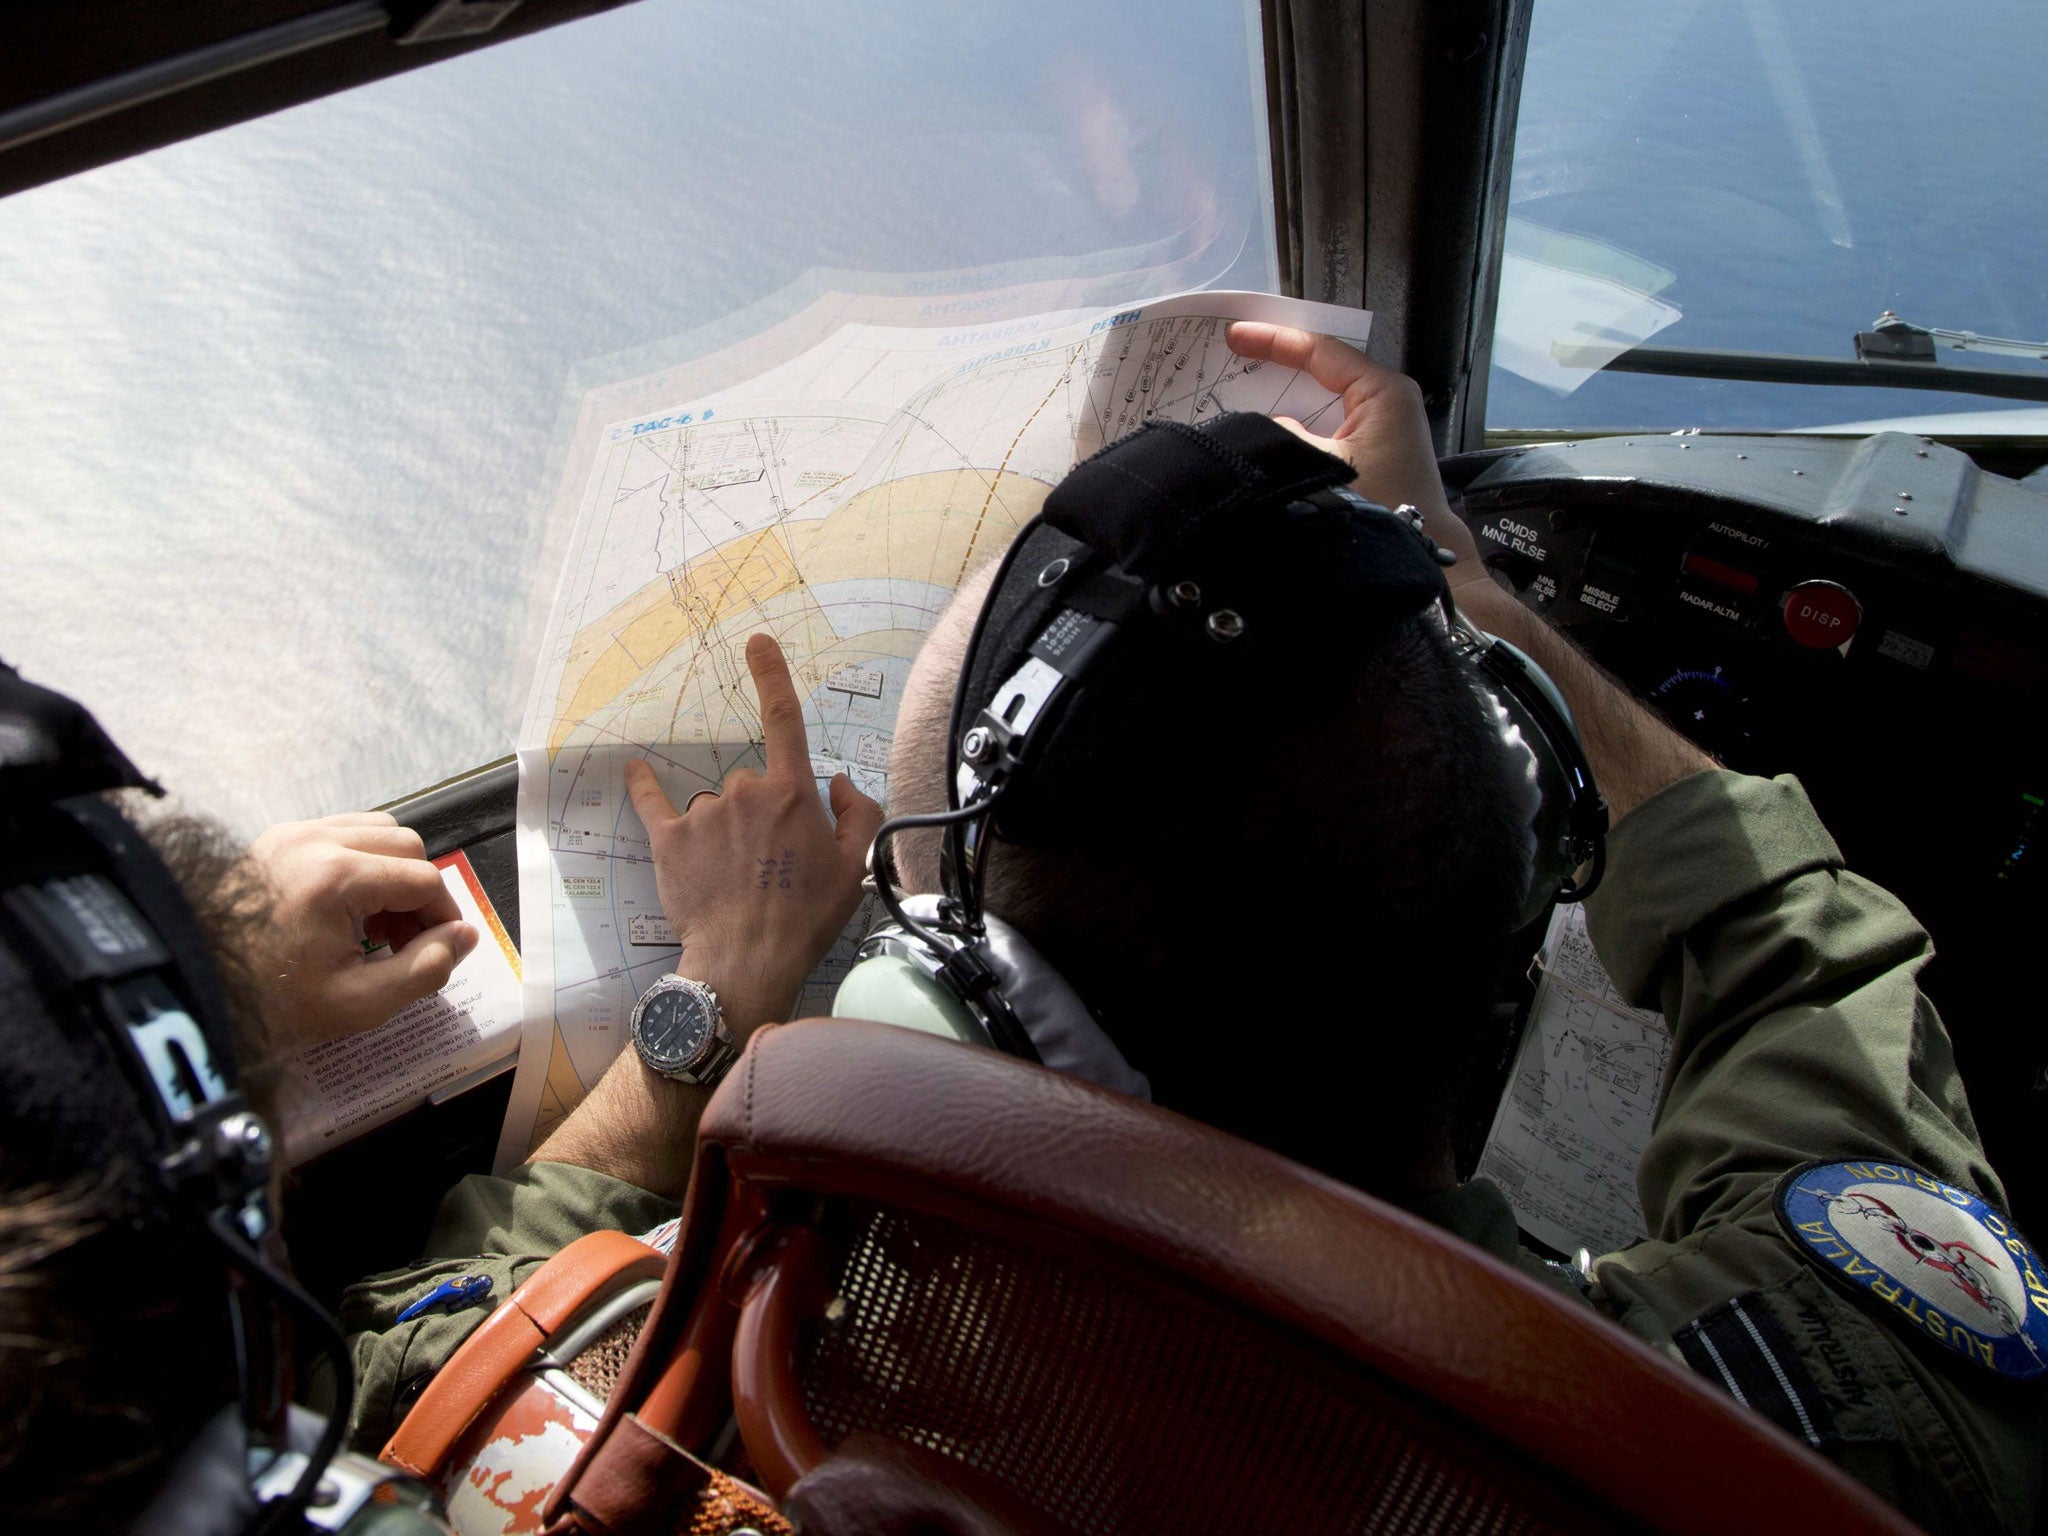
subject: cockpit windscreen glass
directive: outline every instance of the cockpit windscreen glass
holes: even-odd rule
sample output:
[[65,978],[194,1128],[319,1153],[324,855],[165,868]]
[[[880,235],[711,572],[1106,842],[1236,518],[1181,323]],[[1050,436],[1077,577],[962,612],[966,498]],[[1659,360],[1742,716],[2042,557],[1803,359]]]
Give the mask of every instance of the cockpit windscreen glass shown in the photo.
[[[1753,0],[1644,6],[1617,0],[1537,0],[1521,98],[1486,421],[1490,430],[1641,428],[1781,429],[1913,420],[1921,431],[2038,434],[2048,427],[2048,292],[2040,258],[2048,152],[2039,84],[2048,74],[2048,28],[2031,0],[1989,0],[1960,9],[1889,0],[1850,5]],[[2043,385],[2034,395],[1869,386],[1855,372],[1859,363],[1933,371],[1987,370]]]
[[882,296],[908,324],[949,325],[1203,286],[1273,288],[1275,267],[1257,7],[1246,0],[1101,5],[898,0],[880,8],[649,0],[39,188],[0,202],[0,657],[90,702],[145,769],[241,827],[379,803],[507,753],[523,708],[530,619],[552,596],[547,520],[564,404],[627,354],[662,358],[723,348],[835,294]]

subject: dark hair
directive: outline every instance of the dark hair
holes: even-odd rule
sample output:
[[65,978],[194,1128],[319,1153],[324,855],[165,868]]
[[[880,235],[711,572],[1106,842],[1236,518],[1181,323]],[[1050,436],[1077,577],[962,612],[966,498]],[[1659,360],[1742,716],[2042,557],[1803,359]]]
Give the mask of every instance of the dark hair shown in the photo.
[[[61,1179],[22,1177],[38,1131],[36,1107],[10,1102],[0,1142],[0,1525],[11,1531],[120,1529],[131,1520],[165,1454],[179,1447],[235,1390],[219,1251],[185,1224],[167,1220],[160,1190],[114,1121],[105,1126],[105,1149],[93,1166]],[[195,908],[228,992],[241,1061],[266,1056],[242,956],[246,930],[267,918],[268,892],[225,829],[196,817],[166,816],[143,828]],[[24,1052],[47,1051],[50,1031],[65,1027],[46,1012],[32,979],[0,948],[0,1083],[29,1080],[14,1070]],[[243,1073],[243,1086],[259,1109],[266,1109],[261,1082]]]
[[[1448,1146],[1452,1090],[1483,1040],[1502,954],[1527,877],[1527,833],[1506,756],[1481,699],[1433,613],[1421,614],[1350,655],[1307,655],[1239,677],[1135,678],[1091,712],[1087,789],[1066,792],[1052,834],[1028,847],[992,839],[985,888],[987,908],[1023,929],[1081,992],[1162,1103],[1363,1185],[1397,1193]],[[944,729],[932,730],[940,673],[956,673],[963,625],[953,615],[934,634],[953,654],[913,679],[912,739],[899,732],[891,783],[894,810],[943,806]],[[908,877],[931,888],[928,844],[903,863]]]

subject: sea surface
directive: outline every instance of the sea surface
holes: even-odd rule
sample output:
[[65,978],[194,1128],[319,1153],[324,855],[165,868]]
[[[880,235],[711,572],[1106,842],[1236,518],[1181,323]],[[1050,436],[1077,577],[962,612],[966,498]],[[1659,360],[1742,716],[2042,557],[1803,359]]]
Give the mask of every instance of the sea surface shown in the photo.
[[[0,657],[89,701],[146,769],[240,829],[384,801],[510,751],[525,699],[529,624],[554,585],[542,555],[564,404],[616,354],[718,326],[750,306],[827,285],[978,284],[1101,272],[1171,246],[1195,283],[1259,289],[1274,285],[1255,11],[1237,0],[1121,5],[901,2],[878,8],[644,3],[88,173],[0,202]],[[1890,306],[1914,321],[2024,337],[2048,336],[2041,244],[2048,152],[2040,99],[2048,41],[2039,0],[1974,0],[1964,8],[1752,0],[1642,7],[1613,0],[1539,0],[1513,192],[1518,251],[1644,294],[1664,342],[1848,354],[1849,335]],[[1568,393],[1495,369],[1489,421],[1521,425],[1791,425],[1941,409],[1942,396],[1771,390],[1592,374]]]
[[[1903,0],[1671,0],[1651,6],[1616,0],[1536,0],[1511,187],[1511,248],[1550,245],[1569,268],[1620,273],[1680,316],[1654,336],[1663,345],[1854,357],[1853,338],[1888,308],[1915,324],[2048,343],[2048,96],[2048,9],[2033,0],[1976,0],[1950,7]],[[1564,396],[1496,367],[1489,382],[1488,426],[1783,428],[1962,410],[2014,409],[2040,423],[2040,407],[1933,392],[1721,383],[1620,373],[1593,374]],[[2048,365],[1970,353],[1944,353],[1944,362],[2044,373]]]

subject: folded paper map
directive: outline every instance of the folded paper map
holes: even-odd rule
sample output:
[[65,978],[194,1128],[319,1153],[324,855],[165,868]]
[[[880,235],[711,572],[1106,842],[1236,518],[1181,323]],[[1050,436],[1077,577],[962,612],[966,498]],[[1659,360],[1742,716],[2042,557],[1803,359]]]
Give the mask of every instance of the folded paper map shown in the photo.
[[[624,791],[624,763],[646,757],[678,806],[741,764],[761,765],[760,729],[742,647],[760,629],[780,640],[798,683],[819,784],[841,771],[886,804],[891,733],[904,680],[921,640],[966,573],[1000,554],[1074,462],[1153,418],[1197,423],[1231,409],[1283,414],[1332,431],[1334,398],[1302,373],[1233,356],[1223,338],[1229,319],[1274,321],[1365,341],[1369,315],[1253,294],[1203,292],[1093,312],[1029,315],[971,327],[842,319],[804,331],[802,315],[765,335],[584,395],[555,507],[571,528],[520,738],[519,857],[525,968],[525,1031],[498,1165],[517,1164],[581,1098],[623,1046],[633,1002],[678,956],[658,900],[647,839]],[[825,1011],[868,914],[863,912],[805,989],[798,1015]]]

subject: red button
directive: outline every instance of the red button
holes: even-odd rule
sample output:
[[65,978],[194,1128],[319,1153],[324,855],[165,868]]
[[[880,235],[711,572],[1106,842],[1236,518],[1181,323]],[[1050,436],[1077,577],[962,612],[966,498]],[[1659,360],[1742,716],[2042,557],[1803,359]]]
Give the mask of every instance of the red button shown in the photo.
[[1791,638],[1800,645],[1816,649],[1840,648],[1852,639],[1860,623],[1862,612],[1860,604],[1848,590],[1836,583],[1816,580],[1800,583],[1786,594],[1782,609],[1784,625]]

